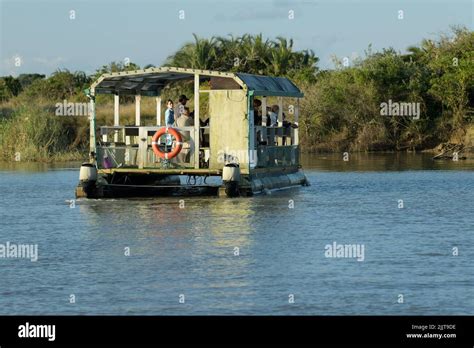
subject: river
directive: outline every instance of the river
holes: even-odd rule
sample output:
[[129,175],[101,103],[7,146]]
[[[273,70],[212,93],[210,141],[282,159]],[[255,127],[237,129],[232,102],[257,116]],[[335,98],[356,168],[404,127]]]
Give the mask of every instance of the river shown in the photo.
[[[94,200],[78,200],[71,204],[78,178],[79,163],[47,164],[0,163],[0,244],[37,244],[39,259],[0,257],[0,314],[67,314],[171,315],[232,314],[319,315],[435,315],[474,314],[474,161],[432,161],[428,154],[360,154],[343,161],[342,155],[304,156],[301,161],[311,186],[278,191],[248,198],[181,198]],[[332,253],[341,245],[357,245],[358,255]]]

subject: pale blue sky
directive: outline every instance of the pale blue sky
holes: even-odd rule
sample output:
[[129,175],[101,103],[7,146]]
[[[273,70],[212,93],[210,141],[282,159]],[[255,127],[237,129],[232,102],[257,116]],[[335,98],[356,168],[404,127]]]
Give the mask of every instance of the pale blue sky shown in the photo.
[[[440,33],[448,33],[451,25],[462,25],[473,29],[474,0],[380,0],[376,1],[338,0],[238,0],[175,0],[171,1],[131,0],[0,0],[1,23],[0,62],[0,75],[15,75],[35,72],[49,74],[60,67],[74,71],[81,70],[91,73],[100,66],[114,60],[119,61],[127,57],[141,66],[148,64],[159,65],[185,42],[192,40],[192,32],[204,37],[263,33],[265,37],[273,38],[279,35],[294,38],[296,49],[312,49],[320,59],[319,66],[324,69],[333,67],[331,55],[352,57],[363,54],[370,43],[375,51],[390,46],[402,52],[410,45],[416,44],[423,38],[434,38]],[[179,10],[185,10],[185,20],[179,20]],[[398,10],[404,10],[404,19],[398,19]],[[21,66],[15,66],[15,57],[21,57]],[[74,20],[69,19],[71,10],[75,11],[76,16]],[[290,20],[288,16],[290,10],[294,11],[294,19]]]

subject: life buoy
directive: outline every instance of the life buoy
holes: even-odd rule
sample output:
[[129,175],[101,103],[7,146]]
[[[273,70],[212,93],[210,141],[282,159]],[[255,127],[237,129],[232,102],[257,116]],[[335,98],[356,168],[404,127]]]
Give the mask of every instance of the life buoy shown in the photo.
[[[156,155],[163,159],[172,159],[181,151],[183,143],[181,134],[175,129],[170,127],[163,127],[156,132],[153,136],[152,141],[152,149]],[[171,134],[175,139],[175,145],[174,149],[170,152],[164,152],[159,149],[159,138],[165,134]]]

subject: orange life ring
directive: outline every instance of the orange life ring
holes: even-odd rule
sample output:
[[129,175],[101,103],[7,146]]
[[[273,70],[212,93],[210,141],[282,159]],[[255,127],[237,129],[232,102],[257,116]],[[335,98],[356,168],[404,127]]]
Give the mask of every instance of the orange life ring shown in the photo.
[[[163,159],[172,159],[181,151],[183,142],[182,141],[182,137],[180,133],[176,129],[169,127],[163,127],[156,132],[153,136],[152,141],[152,149],[156,155]],[[159,139],[162,135],[170,133],[176,140],[174,149],[170,152],[164,152],[159,149]]]

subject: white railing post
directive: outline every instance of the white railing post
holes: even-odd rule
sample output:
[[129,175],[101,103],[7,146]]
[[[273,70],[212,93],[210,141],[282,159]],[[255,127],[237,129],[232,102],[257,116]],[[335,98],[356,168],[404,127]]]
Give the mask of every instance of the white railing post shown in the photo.
[[262,126],[260,134],[260,139],[258,139],[258,142],[265,141],[267,141],[267,133],[266,129],[268,113],[267,115],[267,101],[266,97],[262,97],[262,105],[261,103],[262,111],[262,121],[261,126]]
[[[296,103],[294,119],[294,124],[299,127],[299,98],[297,98],[297,103]],[[299,128],[293,128],[294,134],[293,145],[299,145]]]
[[156,97],[156,125],[159,126],[161,125],[161,97]]
[[278,104],[279,108],[278,117],[278,127],[282,127],[283,125],[283,102],[282,97],[278,97]]
[[[120,95],[116,94],[114,96],[114,126],[118,126],[120,125],[119,108],[119,96]],[[119,131],[115,129],[114,132],[114,142],[118,142],[118,133]]]
[[278,126],[277,135],[278,133],[277,140],[277,145],[281,146],[282,145],[283,145],[284,134],[283,121],[283,101],[282,97],[278,97],[278,105],[279,109],[278,114]]
[[199,78],[199,74],[195,74],[194,77],[194,135],[195,133],[194,140],[194,168],[199,170],[199,163],[200,141],[200,124],[199,105],[200,105],[199,101],[200,97],[199,93],[200,83]]
[[135,124],[136,126],[140,126],[141,118],[141,97],[140,95],[136,95],[135,98]]
[[94,92],[91,93],[90,106],[90,153],[94,152],[97,159],[96,138],[96,114],[95,101],[95,97]]

